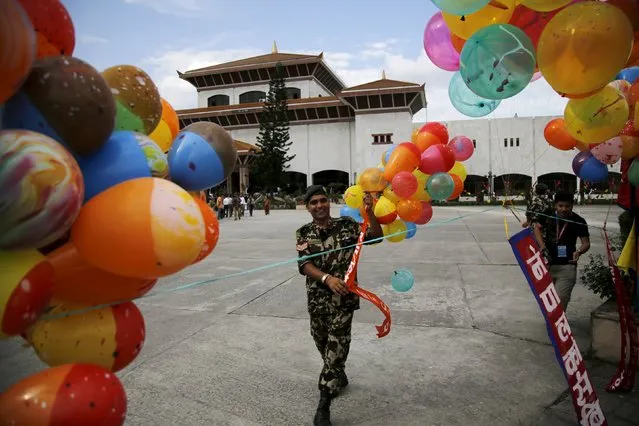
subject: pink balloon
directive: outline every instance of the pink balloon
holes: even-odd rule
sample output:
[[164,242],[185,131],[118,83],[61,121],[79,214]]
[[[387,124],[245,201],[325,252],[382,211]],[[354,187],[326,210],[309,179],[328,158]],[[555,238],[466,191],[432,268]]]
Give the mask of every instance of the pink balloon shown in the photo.
[[431,219],[433,215],[433,211],[432,206],[430,203],[426,202],[421,202],[422,208],[422,212],[420,216],[417,220],[413,222],[418,225],[423,225],[429,222]]
[[437,173],[446,173],[454,166],[455,160],[455,156],[452,149],[447,145],[438,144],[429,146],[422,154],[419,169],[424,173],[430,175]]
[[410,172],[406,171],[399,171],[393,178],[391,183],[393,192],[399,197],[405,199],[409,198],[416,193],[419,185],[417,178]]
[[460,57],[451,40],[451,33],[444,20],[441,11],[431,17],[424,30],[423,43],[426,54],[435,65],[440,68],[449,71],[455,71],[459,70],[459,61]]
[[470,138],[463,136],[456,136],[447,144],[452,150],[455,156],[455,160],[460,162],[465,161],[471,157],[474,152],[474,146],[472,141]]
[[591,152],[594,157],[602,163],[610,165],[614,164],[620,160],[622,152],[622,148],[623,142],[620,137],[614,137],[603,143],[598,144],[591,148]]
[[532,78],[531,81],[532,82],[533,82],[541,78],[542,77],[542,73],[538,71],[534,73]]

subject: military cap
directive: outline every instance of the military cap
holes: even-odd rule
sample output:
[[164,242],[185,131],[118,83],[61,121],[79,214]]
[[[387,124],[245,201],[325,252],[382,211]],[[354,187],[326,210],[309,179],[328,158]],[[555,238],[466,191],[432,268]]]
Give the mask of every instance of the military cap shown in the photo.
[[305,204],[308,204],[311,198],[315,195],[327,195],[326,191],[324,187],[320,185],[312,185],[308,187],[306,192],[304,196],[304,200]]

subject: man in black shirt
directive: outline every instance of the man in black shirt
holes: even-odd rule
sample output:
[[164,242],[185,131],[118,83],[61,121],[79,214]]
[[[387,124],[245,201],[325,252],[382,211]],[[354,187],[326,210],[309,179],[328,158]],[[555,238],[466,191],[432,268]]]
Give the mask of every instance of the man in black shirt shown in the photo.
[[[565,311],[570,300],[571,293],[576,283],[577,273],[577,263],[580,257],[590,249],[588,226],[584,218],[572,211],[574,202],[573,195],[569,193],[560,192],[555,195],[555,211],[553,217],[541,217],[537,222],[539,226],[533,227],[536,238],[547,262],[550,266],[549,272],[553,278],[555,287]],[[580,238],[580,248],[576,248],[577,238]]]

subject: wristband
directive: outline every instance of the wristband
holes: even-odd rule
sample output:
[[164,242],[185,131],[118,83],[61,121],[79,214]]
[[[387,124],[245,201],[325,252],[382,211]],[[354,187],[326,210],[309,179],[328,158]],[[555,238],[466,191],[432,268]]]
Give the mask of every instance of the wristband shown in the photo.
[[326,281],[330,275],[328,274],[324,274],[321,279],[322,284],[325,284],[326,282]]

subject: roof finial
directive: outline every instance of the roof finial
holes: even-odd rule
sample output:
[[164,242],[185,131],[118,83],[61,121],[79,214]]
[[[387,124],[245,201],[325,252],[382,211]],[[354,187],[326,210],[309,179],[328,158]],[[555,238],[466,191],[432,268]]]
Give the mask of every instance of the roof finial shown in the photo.
[[383,70],[382,73],[382,80],[385,80],[386,78],[385,70]]
[[273,54],[277,54],[278,52],[276,41],[273,42],[272,52]]

